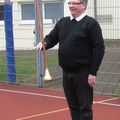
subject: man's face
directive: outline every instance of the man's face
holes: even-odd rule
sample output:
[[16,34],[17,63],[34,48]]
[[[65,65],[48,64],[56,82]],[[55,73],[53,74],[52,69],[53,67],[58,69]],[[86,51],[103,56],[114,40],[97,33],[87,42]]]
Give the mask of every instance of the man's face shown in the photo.
[[80,2],[80,0],[68,0],[68,4],[71,14],[73,17],[77,17],[81,15],[85,10],[86,4]]

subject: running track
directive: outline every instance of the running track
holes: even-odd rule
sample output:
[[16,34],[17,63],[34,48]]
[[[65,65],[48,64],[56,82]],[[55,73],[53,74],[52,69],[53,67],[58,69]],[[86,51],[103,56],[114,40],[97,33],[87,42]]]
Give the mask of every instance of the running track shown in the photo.
[[[12,85],[8,85],[0,84],[0,120],[71,120],[68,107],[63,93],[58,91],[41,88],[25,86]],[[104,96],[96,96],[95,95],[93,108],[94,112],[94,120],[120,120],[120,98],[116,97]]]

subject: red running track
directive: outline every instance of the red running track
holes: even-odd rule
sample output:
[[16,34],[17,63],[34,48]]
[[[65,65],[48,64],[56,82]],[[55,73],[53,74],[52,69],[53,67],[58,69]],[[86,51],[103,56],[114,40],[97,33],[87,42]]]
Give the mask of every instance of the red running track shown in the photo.
[[[25,86],[11,85],[6,85],[0,84],[0,120],[71,120],[70,114],[69,111],[63,92],[59,92],[54,90],[47,89],[34,87]],[[94,120],[120,120],[120,98],[114,97],[116,98],[113,98],[109,96],[95,96],[94,99],[94,103],[93,107],[94,113]]]

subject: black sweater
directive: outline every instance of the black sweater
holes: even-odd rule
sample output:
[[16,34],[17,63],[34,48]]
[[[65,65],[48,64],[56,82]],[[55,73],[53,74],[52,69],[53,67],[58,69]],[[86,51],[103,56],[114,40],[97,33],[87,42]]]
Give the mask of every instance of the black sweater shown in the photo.
[[61,18],[55,26],[54,28],[45,38],[46,44],[47,42],[46,49],[47,49],[51,48],[59,42],[59,52],[58,50],[59,63],[62,68],[66,70],[75,70],[89,67],[90,69],[90,74],[95,75],[96,75],[97,72],[101,63],[104,53],[104,44],[101,29],[97,21],[91,17],[87,16],[85,16],[82,20],[78,21],[76,21],[70,20],[70,17]]

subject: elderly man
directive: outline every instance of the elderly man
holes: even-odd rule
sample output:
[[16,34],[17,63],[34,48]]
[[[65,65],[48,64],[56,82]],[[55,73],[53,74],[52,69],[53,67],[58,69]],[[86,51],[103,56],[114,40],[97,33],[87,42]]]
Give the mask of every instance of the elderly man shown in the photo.
[[[47,35],[46,35],[44,44],[46,48],[47,49],[51,48],[59,42],[59,51],[58,49],[59,65],[62,67],[63,71],[63,85],[64,91],[70,111],[72,119],[73,120],[93,120],[93,113],[92,109],[93,99],[93,86],[95,83],[96,79],[96,75],[100,65],[103,58],[104,52],[105,46],[104,48],[104,43],[100,26],[96,20],[86,14],[87,2],[89,0],[68,0],[68,4],[71,15],[70,17],[65,17],[60,19],[57,23],[52,31]],[[41,49],[43,44],[40,42],[36,47]]]

